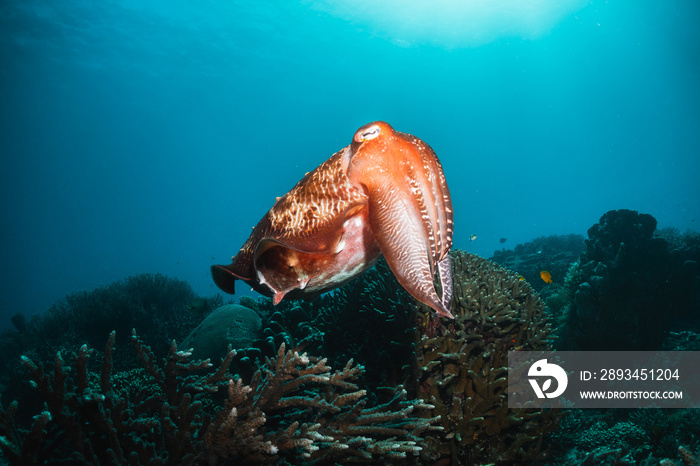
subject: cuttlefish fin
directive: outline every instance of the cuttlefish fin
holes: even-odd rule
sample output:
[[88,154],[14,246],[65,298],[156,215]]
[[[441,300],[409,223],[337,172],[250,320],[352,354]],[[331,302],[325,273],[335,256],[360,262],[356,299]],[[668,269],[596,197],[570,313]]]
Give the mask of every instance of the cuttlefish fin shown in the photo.
[[232,269],[232,264],[227,266],[223,265],[212,265],[210,270],[211,270],[212,277],[216,285],[223,291],[230,294],[235,294],[235,281],[240,278]]
[[452,290],[452,278],[448,254],[437,265],[443,290],[443,298],[439,297],[434,285],[434,273],[435,269],[426,232],[421,214],[412,200],[399,190],[386,187],[370,193],[369,210],[369,219],[372,230],[388,265],[400,283],[413,297],[429,306],[441,315],[452,318],[453,317],[449,310]]

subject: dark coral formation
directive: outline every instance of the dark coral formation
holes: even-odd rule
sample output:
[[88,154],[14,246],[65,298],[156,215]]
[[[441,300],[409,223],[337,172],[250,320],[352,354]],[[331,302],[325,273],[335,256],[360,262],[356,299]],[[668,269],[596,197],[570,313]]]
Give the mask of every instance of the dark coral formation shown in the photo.
[[697,267],[684,263],[683,257],[669,249],[669,244],[665,239],[653,236],[657,221],[650,215],[628,210],[607,211],[588,231],[589,238],[586,242],[586,250],[569,272],[568,295],[574,299],[569,305],[560,345],[561,349],[596,350],[657,350],[675,321],[689,314],[692,307],[692,291]]
[[672,330],[662,344],[660,350],[663,351],[700,351],[700,332],[686,331],[674,332]]
[[[69,294],[50,308],[46,316],[37,324],[41,327],[52,327],[51,331],[61,330],[60,342],[65,342],[68,335],[75,336],[76,340],[82,339],[89,345],[97,347],[110,331],[116,330],[117,335],[129,335],[134,327],[149,344],[166,347],[171,338],[182,339],[188,332],[194,322],[201,317],[192,312],[187,308],[199,298],[186,282],[160,274],[140,274],[92,290]],[[127,337],[120,337],[126,343]]]
[[561,428],[551,436],[551,441],[557,445],[558,449],[547,464],[558,465],[562,464],[581,465],[593,464],[608,465],[659,465],[676,466],[690,464],[686,460],[693,457],[691,451],[699,451],[700,441],[696,434],[700,428],[700,421],[694,409],[627,409],[587,410],[573,409],[561,420]]
[[370,388],[381,386],[411,385],[416,382],[415,362],[416,323],[418,302],[402,288],[384,260],[349,285],[318,301],[315,323],[324,336],[323,354],[337,361],[352,359],[366,367],[366,380]]
[[507,354],[509,350],[546,350],[551,348],[551,330],[543,304],[531,287],[514,273],[492,262],[461,251],[456,251],[453,256],[455,291],[452,312],[456,319],[431,320],[423,329],[417,355],[420,372],[420,396],[436,407],[435,413],[441,416],[444,434],[433,440],[434,455],[451,457],[452,464],[477,464],[488,463],[511,464],[515,461],[543,459],[547,452],[542,443],[544,434],[556,428],[557,413],[540,410],[509,409],[507,405]]
[[[230,350],[217,371],[212,371],[209,360],[190,361],[191,353],[177,350],[174,341],[162,366],[157,364],[153,353],[134,333],[132,342],[142,366],[141,376],[131,372],[125,385],[119,386],[112,374],[112,360],[116,336],[111,332],[99,376],[87,368],[92,351],[84,344],[75,356],[72,369],[57,353],[51,374],[25,356],[23,362],[45,402],[45,409],[34,418],[30,426],[22,427],[16,423],[17,402],[10,403],[6,409],[0,406],[0,450],[11,465],[54,464],[60,462],[91,465],[104,464],[163,465],[214,464],[303,464],[324,463],[328,461],[376,462],[380,458],[399,460],[417,455],[421,450],[421,434],[433,428],[436,418],[416,416],[412,411],[433,408],[420,401],[407,401],[405,391],[398,387],[389,403],[367,408],[365,394],[352,381],[363,369],[350,361],[341,371],[333,371],[321,360],[281,346],[275,358],[268,358],[247,385],[227,372],[236,351]],[[212,395],[228,385],[228,399],[223,409],[214,408]],[[133,384],[135,375],[141,381]]]
[[195,294],[187,282],[159,274],[139,274],[92,290],[72,293],[52,305],[46,313],[31,318],[18,338],[22,346],[32,350],[34,358],[48,362],[60,349],[69,348],[75,351],[83,344],[93,347],[100,346],[108,333],[113,330],[117,331],[119,347],[126,346],[131,330],[135,328],[147,344],[154,347],[158,357],[166,356],[169,342],[173,339],[182,340],[203,317],[222,302],[220,297],[203,298]]

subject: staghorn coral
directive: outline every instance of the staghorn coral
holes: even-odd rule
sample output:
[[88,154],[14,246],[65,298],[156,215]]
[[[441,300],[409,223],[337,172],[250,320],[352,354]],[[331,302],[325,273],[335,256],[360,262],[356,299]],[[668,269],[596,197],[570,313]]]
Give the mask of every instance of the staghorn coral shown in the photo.
[[[453,310],[462,310],[456,321],[430,321],[431,310],[420,306],[397,283],[383,262],[358,279],[313,303],[289,302],[278,305],[268,321],[266,348],[276,341],[298,341],[296,336],[315,334],[314,350],[337,361],[327,363],[332,366],[350,356],[367,368],[365,385],[372,389],[368,396],[381,397],[381,386],[404,383],[410,397],[419,396],[431,404],[430,391],[437,393],[438,407],[445,433],[429,441],[431,451],[421,457],[426,463],[453,452],[453,465],[465,461],[507,461],[538,457],[541,435],[554,428],[556,416],[548,412],[508,410],[504,404],[507,349],[517,346],[523,349],[547,349],[550,332],[541,303],[527,283],[519,281],[516,275],[490,262],[462,252],[455,252],[456,294]],[[269,350],[261,349],[261,354],[268,354]],[[316,332],[309,332],[310,324]]]
[[417,348],[417,356],[420,375],[420,396],[427,402],[436,406],[434,413],[440,415],[445,434],[432,438],[433,456],[451,457],[452,465],[490,463],[511,464],[515,461],[542,459],[547,454],[542,444],[544,434],[556,428],[557,413],[541,410],[508,409],[507,404],[507,351],[512,350],[545,350],[550,348],[551,329],[541,301],[526,282],[519,280],[516,274],[480,257],[457,250],[453,254],[455,291],[452,309],[454,320],[432,318],[423,330]]
[[190,373],[212,366],[208,361],[189,361],[190,353],[177,351],[174,342],[162,368],[155,364],[155,356],[134,333],[132,343],[151,381],[136,391],[133,386],[122,391],[113,384],[112,363],[116,334],[112,331],[106,346],[98,387],[91,386],[88,361],[93,351],[83,345],[75,356],[73,369],[65,363],[61,353],[57,353],[51,374],[46,372],[42,363],[36,364],[25,356],[22,361],[32,381],[40,391],[45,402],[45,409],[35,420],[28,434],[15,424],[12,413],[1,417],[0,434],[5,441],[0,447],[12,465],[50,464],[63,460],[74,464],[193,465],[199,449],[197,438],[201,436],[211,417],[201,410],[202,404],[198,399],[216,390],[227,378],[227,371],[233,352],[223,361],[219,370],[206,376],[194,376]]
[[[331,371],[323,359],[312,358],[281,346],[275,358],[268,358],[249,384],[243,384],[242,378],[231,379],[228,370],[236,352],[231,350],[222,361],[218,370],[213,371],[209,360],[190,361],[191,351],[178,351],[173,340],[167,358],[158,366],[154,353],[133,333],[131,341],[142,367],[142,372],[128,374],[139,379],[140,386],[112,375],[112,363],[116,334],[111,332],[99,376],[88,371],[88,361],[93,352],[84,344],[75,356],[72,368],[65,363],[60,353],[56,355],[52,373],[24,356],[23,361],[32,381],[42,394],[46,406],[27,429],[16,423],[17,401],[0,410],[0,450],[11,465],[53,464],[60,462],[89,465],[110,464],[156,465],[223,464],[261,464],[285,461],[289,464],[320,464],[333,459],[339,462],[375,462],[379,459],[399,459],[420,453],[421,433],[440,428],[431,425],[438,419],[412,416],[413,409],[433,408],[420,401],[406,401],[406,391],[398,389],[389,403],[368,408],[365,393],[350,380],[362,373],[362,367],[349,362],[342,371]],[[224,409],[213,408],[212,395],[227,385],[229,396]]]
[[[417,455],[421,450],[421,434],[429,429],[441,429],[430,426],[439,419],[410,416],[414,409],[433,408],[419,401],[406,401],[406,390],[399,388],[389,403],[366,409],[365,391],[350,381],[358,376],[364,370],[349,360],[343,370],[332,372],[325,359],[314,358],[296,351],[285,351],[284,343],[280,348],[276,358],[266,358],[265,364],[257,371],[249,385],[244,385],[241,379],[229,381],[229,396],[225,407],[209,427],[204,437],[209,462],[217,463],[222,459],[232,459],[237,464],[274,464],[282,457],[310,464],[325,464],[331,461],[344,462],[375,462],[380,458],[395,460],[406,458],[406,454]],[[309,389],[310,386],[323,386],[327,389],[321,393]]]
[[280,345],[307,350],[313,354],[324,354],[322,345],[324,334],[316,328],[311,315],[311,303],[296,301],[283,301],[274,308],[270,299],[264,297],[253,306],[249,300],[240,300],[261,314],[266,315],[262,328],[262,337],[256,340],[248,347],[238,349],[234,364],[240,376],[246,381],[250,381],[254,372],[258,369],[263,362],[265,357],[274,357]]

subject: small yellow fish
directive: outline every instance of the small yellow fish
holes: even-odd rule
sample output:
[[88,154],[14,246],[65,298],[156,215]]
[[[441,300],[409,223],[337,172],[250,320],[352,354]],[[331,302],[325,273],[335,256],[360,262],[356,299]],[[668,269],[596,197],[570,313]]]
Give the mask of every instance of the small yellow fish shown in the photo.
[[473,234],[470,237],[470,241],[474,241],[477,237],[477,235]]
[[525,277],[521,275],[518,275],[518,281],[524,281],[525,279]]
[[546,270],[542,270],[540,273],[540,275],[543,281],[545,281],[545,283],[550,284],[552,283],[552,278],[551,274],[547,271]]

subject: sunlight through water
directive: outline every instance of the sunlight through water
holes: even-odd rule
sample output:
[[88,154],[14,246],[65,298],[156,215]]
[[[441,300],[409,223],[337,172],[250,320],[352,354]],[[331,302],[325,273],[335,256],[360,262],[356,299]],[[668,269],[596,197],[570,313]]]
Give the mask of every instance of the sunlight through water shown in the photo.
[[350,2],[335,2],[328,0],[314,0],[309,3],[315,9],[344,19],[374,35],[391,40],[400,45],[409,46],[421,44],[427,44],[451,48],[474,47],[505,38],[514,37],[534,39],[548,33],[560,20],[584,7],[588,2],[584,0],[549,1],[545,0],[449,0],[417,1],[391,0],[380,2],[361,0]]

